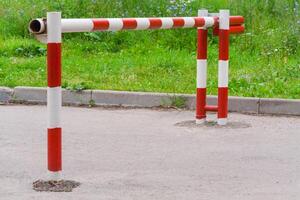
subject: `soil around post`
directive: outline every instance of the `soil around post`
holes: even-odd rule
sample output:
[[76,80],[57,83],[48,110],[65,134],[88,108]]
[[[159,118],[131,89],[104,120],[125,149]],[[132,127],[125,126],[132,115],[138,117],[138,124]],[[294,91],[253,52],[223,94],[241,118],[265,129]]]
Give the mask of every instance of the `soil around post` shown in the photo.
[[59,181],[53,180],[46,180],[48,181],[42,180],[38,180],[33,182],[33,190],[40,192],[72,192],[73,189],[78,187],[80,184],[80,183],[75,181],[69,180],[57,180]]

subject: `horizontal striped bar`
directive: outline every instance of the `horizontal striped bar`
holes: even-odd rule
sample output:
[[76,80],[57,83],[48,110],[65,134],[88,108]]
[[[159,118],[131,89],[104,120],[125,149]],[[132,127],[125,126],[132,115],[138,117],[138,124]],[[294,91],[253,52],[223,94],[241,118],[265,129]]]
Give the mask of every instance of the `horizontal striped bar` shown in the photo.
[[214,21],[212,17],[178,17],[174,18],[168,17],[161,18],[128,18],[98,19],[92,19],[93,25],[92,31],[108,31],[130,30],[135,30],[156,29],[165,29],[180,28],[203,27],[210,27],[214,25]]
[[[80,32],[103,31],[109,31],[132,30],[160,29],[188,28],[196,27],[200,28],[202,27],[209,28],[207,27],[217,26],[219,23],[218,18],[214,17],[163,17],[159,18],[93,18],[89,19],[85,18],[62,19],[61,21],[62,33],[71,32]],[[244,18],[240,16],[231,16],[231,25],[239,25],[244,22]]]

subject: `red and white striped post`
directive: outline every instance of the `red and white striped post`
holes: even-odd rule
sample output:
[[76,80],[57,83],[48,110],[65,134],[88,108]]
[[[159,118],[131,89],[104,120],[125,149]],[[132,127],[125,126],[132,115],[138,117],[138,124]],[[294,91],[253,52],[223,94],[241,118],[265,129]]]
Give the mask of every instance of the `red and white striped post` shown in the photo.
[[219,17],[219,53],[218,74],[218,116],[217,114],[218,120],[218,124],[221,125],[226,125],[227,123],[228,107],[228,79],[229,57],[229,29],[230,25],[229,18],[230,14],[229,10],[220,10]]
[[50,178],[54,180],[60,179],[61,172],[62,168],[62,140],[61,117],[62,96],[61,87],[61,27],[61,12],[47,12],[47,32],[48,36],[47,43],[47,73],[48,81],[47,96],[48,130],[48,170],[50,173]]
[[[207,71],[207,28],[205,27],[199,27],[197,31],[197,75],[196,80],[197,84],[196,99],[196,122],[197,124],[201,124],[205,122],[206,118],[206,112],[205,108],[206,104],[206,93]],[[208,10],[198,10],[198,16],[200,17],[204,17],[208,16]]]

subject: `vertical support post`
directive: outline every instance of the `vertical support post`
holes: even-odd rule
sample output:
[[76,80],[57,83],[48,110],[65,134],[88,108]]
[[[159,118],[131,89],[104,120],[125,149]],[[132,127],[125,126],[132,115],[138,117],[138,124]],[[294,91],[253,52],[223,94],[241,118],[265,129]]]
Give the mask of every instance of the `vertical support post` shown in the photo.
[[229,10],[220,10],[219,17],[219,53],[218,74],[218,124],[221,125],[226,125],[227,123],[228,107],[228,84],[229,54],[229,17],[230,15]]
[[47,94],[47,109],[48,125],[47,123],[48,131],[48,170],[50,174],[50,179],[55,180],[60,179],[61,172],[62,168],[62,140],[61,117],[62,96],[61,87],[61,12],[47,12],[47,32],[48,36],[47,41],[47,77],[48,81]]
[[[206,102],[206,92],[207,70],[207,31],[206,27],[201,27],[203,28],[198,28],[197,33],[197,81],[196,102],[196,122],[197,124],[201,124],[205,122],[206,120],[206,112],[205,108]],[[198,16],[204,17],[208,16],[208,10],[201,9],[203,10],[198,10]]]

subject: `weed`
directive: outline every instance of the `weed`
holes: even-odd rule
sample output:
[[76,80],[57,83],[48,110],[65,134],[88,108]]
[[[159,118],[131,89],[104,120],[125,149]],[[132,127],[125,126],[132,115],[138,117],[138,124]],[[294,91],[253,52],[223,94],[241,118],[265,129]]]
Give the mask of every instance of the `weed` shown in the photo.
[[94,100],[92,98],[89,102],[89,107],[94,107],[96,105]]
[[185,108],[186,106],[186,98],[181,96],[173,96],[171,99],[171,106],[178,108]]

